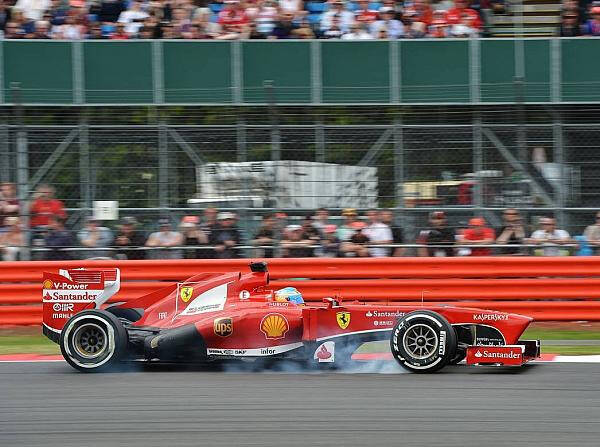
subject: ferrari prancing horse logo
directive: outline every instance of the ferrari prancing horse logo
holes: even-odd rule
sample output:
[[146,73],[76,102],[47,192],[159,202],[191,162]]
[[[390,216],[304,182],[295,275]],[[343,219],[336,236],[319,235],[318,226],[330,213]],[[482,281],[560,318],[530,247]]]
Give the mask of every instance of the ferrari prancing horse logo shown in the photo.
[[336,318],[338,326],[342,329],[346,329],[349,325],[351,316],[349,312],[337,312],[336,314]]
[[180,292],[180,296],[183,302],[188,302],[192,296],[193,292],[193,287],[181,287]]

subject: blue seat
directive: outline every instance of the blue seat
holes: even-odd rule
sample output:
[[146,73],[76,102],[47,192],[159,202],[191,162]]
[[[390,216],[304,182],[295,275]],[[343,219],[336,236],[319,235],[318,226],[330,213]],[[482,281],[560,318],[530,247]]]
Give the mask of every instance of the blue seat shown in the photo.
[[305,5],[305,9],[312,13],[319,13],[324,12],[327,8],[327,4],[323,2],[307,2]]
[[213,13],[218,14],[223,8],[223,4],[221,3],[210,3],[209,6],[210,9]]
[[314,25],[316,25],[320,23],[321,18],[321,14],[319,13],[310,13],[309,15],[308,13],[308,18],[309,24]]
[[368,9],[372,10],[377,11],[382,7],[382,3],[378,2],[372,2],[368,4]]

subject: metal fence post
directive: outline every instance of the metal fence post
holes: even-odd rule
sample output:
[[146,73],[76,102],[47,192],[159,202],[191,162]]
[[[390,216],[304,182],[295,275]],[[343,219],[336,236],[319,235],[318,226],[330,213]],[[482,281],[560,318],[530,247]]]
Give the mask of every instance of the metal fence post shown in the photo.
[[29,260],[31,257],[31,241],[29,211],[29,168],[28,145],[27,132],[24,125],[24,113],[21,95],[20,83],[11,83],[11,89],[12,99],[15,109],[15,115],[17,128],[16,139],[16,148],[17,156],[16,160],[17,174],[17,193],[20,205],[19,210],[20,223],[25,232],[25,246],[21,251],[21,260]]
[[555,217],[560,228],[564,228],[567,226],[565,210],[567,195],[567,173],[565,156],[564,151],[561,111],[553,110],[553,142],[554,162],[558,164],[560,172],[560,176],[556,193],[555,201],[557,208]]
[[159,206],[162,212],[169,207],[169,170],[168,147],[168,127],[162,116],[159,118],[158,129],[158,155],[159,167],[158,172]]
[[89,131],[87,111],[86,107],[82,109],[80,113],[79,134],[79,158],[80,192],[80,196],[81,206],[83,210],[82,217],[87,217],[92,207],[91,200],[91,169],[89,143]]
[[473,171],[476,177],[480,181],[476,181],[473,187],[473,203],[475,206],[476,215],[481,215],[481,208],[484,202],[483,194],[483,190],[480,177],[477,176],[483,171],[483,145],[482,122],[481,115],[478,111],[474,112],[473,121]]

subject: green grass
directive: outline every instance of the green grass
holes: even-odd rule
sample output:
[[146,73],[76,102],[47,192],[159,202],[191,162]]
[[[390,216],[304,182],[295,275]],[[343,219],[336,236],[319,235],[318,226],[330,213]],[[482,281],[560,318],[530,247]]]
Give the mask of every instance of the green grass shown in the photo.
[[54,343],[44,336],[34,335],[12,335],[8,336],[0,336],[0,355],[9,354],[60,354],[60,350],[57,344]]
[[600,355],[600,345],[596,346],[574,346],[562,345],[558,346],[546,345],[542,344],[542,353],[556,354],[565,355]]
[[534,327],[530,327],[525,331],[521,337],[523,339],[557,340],[600,340],[600,331],[586,330],[562,330]]

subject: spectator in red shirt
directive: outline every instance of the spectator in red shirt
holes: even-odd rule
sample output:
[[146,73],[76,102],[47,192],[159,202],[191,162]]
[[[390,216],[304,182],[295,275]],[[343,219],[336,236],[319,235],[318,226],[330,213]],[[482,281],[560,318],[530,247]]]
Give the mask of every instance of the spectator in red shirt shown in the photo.
[[32,203],[30,209],[31,218],[30,225],[32,227],[47,226],[49,223],[49,217],[52,216],[58,217],[65,219],[66,215],[63,202],[53,197],[55,192],[54,188],[48,185],[43,184],[37,188],[36,197]]
[[446,16],[445,18],[448,25],[457,25],[461,24],[480,31],[482,27],[482,23],[478,13],[473,9],[469,8],[469,0],[454,0],[454,7],[446,11]]
[[378,12],[374,10],[368,9],[369,1],[367,0],[358,0],[357,4],[359,4],[357,8],[354,12],[355,20],[359,22],[365,22],[370,23],[376,21],[378,18]]
[[[462,235],[463,237],[462,244],[473,245],[485,245],[494,244],[495,240],[495,233],[493,229],[486,226],[485,218],[477,217],[469,219],[469,228],[464,230]],[[491,248],[484,247],[478,248],[473,246],[470,250],[470,256],[491,256]]]
[[428,0],[414,0],[413,5],[414,10],[416,14],[415,22],[422,22],[427,26],[431,25],[433,18],[433,10],[429,4]]
[[219,12],[217,21],[220,25],[224,26],[231,25],[235,26],[244,25],[248,23],[248,18],[245,12],[244,6],[240,2],[236,0],[226,0],[224,8]]
[[[427,37],[439,38],[443,38],[447,36],[447,29],[448,25],[445,19],[445,15],[444,11],[435,11],[433,15],[433,19],[429,28]],[[460,187],[459,185],[459,203],[460,201]]]

